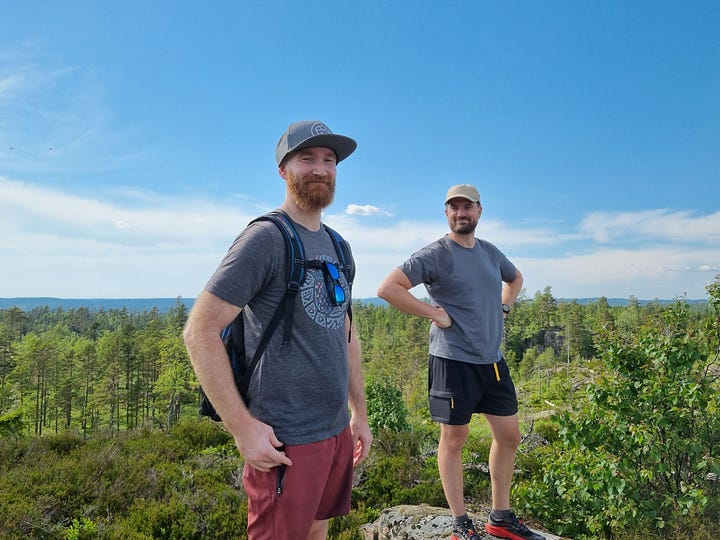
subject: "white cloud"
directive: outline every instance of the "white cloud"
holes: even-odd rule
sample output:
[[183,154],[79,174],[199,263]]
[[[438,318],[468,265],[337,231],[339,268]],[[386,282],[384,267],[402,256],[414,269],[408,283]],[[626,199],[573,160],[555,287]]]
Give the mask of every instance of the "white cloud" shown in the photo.
[[346,209],[346,213],[349,215],[374,216],[379,215],[387,217],[392,217],[392,213],[382,210],[376,206],[370,205],[363,205],[349,204]]
[[[149,193],[124,193],[107,201],[0,177],[0,296],[123,297],[193,297],[202,288],[238,232],[259,212],[251,203],[234,200],[232,205],[200,198],[181,198]],[[579,246],[577,235],[567,234],[546,223],[536,229],[526,225],[517,230],[510,224],[482,220],[477,234],[503,248],[523,272],[528,297],[550,285],[556,297],[605,296],[609,297],[670,298],[686,294],[691,298],[706,298],[705,285],[713,281],[720,268],[720,249],[700,241],[700,234],[717,215],[699,216],[663,211],[624,214],[605,228],[607,235],[589,234]],[[325,222],[342,232],[351,244],[359,267],[354,293],[356,297],[373,297],[381,280],[413,252],[447,233],[447,223],[441,214],[436,219],[392,221],[385,225],[367,226],[363,215],[344,213],[324,215]],[[622,242],[610,243],[616,236],[623,241],[621,231],[640,217],[650,217],[655,221],[655,230],[643,232],[652,242],[641,242],[638,234],[630,248]],[[580,224],[578,229],[599,231],[602,227],[594,226],[599,214],[594,214]],[[679,220],[688,231],[689,242],[682,244],[673,224]],[[419,287],[414,292],[423,297],[425,292]],[[536,256],[538,245],[546,254]]]
[[[611,249],[597,248],[593,251],[582,255],[553,256],[546,258],[520,258],[515,261],[525,277],[526,294],[531,297],[539,290],[551,285],[555,297],[592,297],[601,296],[627,298],[631,295],[643,299],[679,297],[686,294],[690,298],[706,298],[705,286],[713,281],[720,257],[716,249],[687,247],[683,248],[674,247],[651,248],[640,246],[636,249]],[[710,260],[714,261],[713,266],[704,263]]]
[[138,206],[138,200],[108,202],[80,196],[0,177],[0,224],[26,232],[41,230],[53,235],[69,234],[76,238],[100,239],[112,243],[134,242],[141,245],[151,245],[164,240],[173,240],[186,244],[202,243],[214,239],[227,237],[228,231],[238,230],[254,216],[242,212],[238,207],[195,199],[178,199],[167,196],[155,196],[151,205]]
[[[478,228],[478,235],[499,246],[510,255],[524,275],[526,294],[531,297],[548,286],[552,287],[554,296],[570,298],[602,296],[627,298],[631,295],[640,298],[672,298],[686,294],[691,298],[705,298],[705,285],[713,281],[715,269],[720,267],[720,251],[705,247],[677,246],[676,234],[663,239],[655,233],[652,244],[638,242],[632,248],[612,249],[603,243],[598,245],[584,235],[553,230],[546,222],[537,228],[526,226],[515,230],[505,223],[482,220]],[[436,221],[401,221],[385,227],[371,227],[349,216],[327,215],[325,221],[339,230],[351,242],[359,267],[355,293],[361,297],[373,296],[381,280],[412,253],[447,232],[447,223],[441,215]],[[535,251],[539,247],[548,253],[542,257],[523,256],[523,251]],[[655,247],[659,240],[673,244],[669,247]],[[420,287],[413,290],[419,296],[425,296],[424,288]],[[627,213],[628,222],[633,222],[632,214]],[[692,219],[688,217],[688,226],[693,228]],[[701,215],[698,220],[703,223],[707,218]],[[674,214],[669,214],[669,219],[675,219]],[[582,254],[573,251],[581,248]]]
[[692,212],[686,211],[673,212],[665,209],[634,212],[612,213],[591,213],[580,223],[579,230],[597,242],[606,243],[631,239],[658,240],[672,242],[694,242],[711,245],[720,245],[720,211],[704,216],[694,216]]
[[20,74],[14,74],[12,75],[6,75],[0,76],[0,101],[9,99],[15,96],[19,88],[21,88],[24,80]]
[[0,177],[0,296],[62,296],[92,297],[195,296],[236,235],[252,217],[234,207],[198,200],[183,200],[159,196],[152,207],[137,207],[87,198]]

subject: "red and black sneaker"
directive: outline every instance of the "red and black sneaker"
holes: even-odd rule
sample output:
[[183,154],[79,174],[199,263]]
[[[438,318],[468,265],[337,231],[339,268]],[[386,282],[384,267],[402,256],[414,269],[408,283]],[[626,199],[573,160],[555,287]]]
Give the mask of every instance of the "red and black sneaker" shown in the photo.
[[496,521],[490,516],[485,526],[486,532],[499,538],[514,540],[546,540],[544,536],[538,534],[532,531],[512,512],[509,517],[501,521]]
[[454,525],[450,540],[481,540],[480,536],[479,536],[471,519],[467,519],[460,525]]

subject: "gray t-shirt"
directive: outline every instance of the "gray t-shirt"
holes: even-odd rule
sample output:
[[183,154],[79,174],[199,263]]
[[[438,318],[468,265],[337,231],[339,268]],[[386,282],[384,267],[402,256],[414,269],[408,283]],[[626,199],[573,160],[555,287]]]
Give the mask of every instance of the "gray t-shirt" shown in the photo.
[[443,330],[434,324],[430,324],[430,355],[477,364],[490,364],[501,360],[500,348],[503,330],[502,297],[501,299],[502,283],[512,281],[516,275],[516,268],[498,248],[486,241],[477,239],[474,248],[464,248],[446,236],[415,253],[399,267],[413,285],[424,284],[432,302],[446,310],[453,322],[449,328]]
[[[288,353],[280,351],[284,321],[279,324],[253,375],[248,393],[249,409],[253,416],[273,427],[276,435],[283,443],[293,445],[322,441],[339,433],[348,425],[348,386],[347,335],[345,321],[348,302],[335,307],[329,298],[322,269],[307,268],[305,279],[295,300],[291,347]],[[206,290],[243,309],[247,358],[251,358],[260,340],[263,330],[269,323],[286,290],[286,246],[281,232],[273,222],[263,221],[251,225],[238,236],[206,286]],[[295,224],[304,247],[306,259],[339,262],[330,236],[324,229],[314,232]],[[339,281],[349,299],[351,289],[341,272]]]

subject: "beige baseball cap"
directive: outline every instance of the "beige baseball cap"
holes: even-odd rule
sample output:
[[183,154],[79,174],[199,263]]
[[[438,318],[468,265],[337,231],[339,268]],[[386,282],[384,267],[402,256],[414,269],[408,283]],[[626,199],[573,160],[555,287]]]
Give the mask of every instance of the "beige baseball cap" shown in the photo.
[[478,190],[473,186],[469,184],[459,184],[451,187],[448,191],[445,200],[446,205],[452,198],[463,198],[475,203],[480,203],[480,196]]

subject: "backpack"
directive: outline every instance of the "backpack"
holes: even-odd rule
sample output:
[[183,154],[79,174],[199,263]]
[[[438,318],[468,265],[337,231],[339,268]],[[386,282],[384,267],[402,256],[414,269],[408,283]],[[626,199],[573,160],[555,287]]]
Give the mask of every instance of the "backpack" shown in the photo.
[[[231,364],[235,385],[246,404],[249,404],[247,394],[251,377],[279,323],[284,319],[285,323],[281,346],[281,351],[286,352],[290,349],[294,310],[294,301],[305,278],[305,269],[311,267],[317,267],[318,261],[306,261],[302,242],[293,223],[283,211],[272,211],[251,221],[249,225],[259,221],[272,221],[282,233],[286,248],[287,287],[284,295],[276,309],[266,329],[250,362],[246,359],[244,336],[244,321],[242,312],[222,331],[221,336]],[[351,291],[355,269],[350,256],[349,246],[339,233],[326,225],[321,225],[331,238],[338,257],[340,269],[344,274]],[[222,420],[201,387],[200,415],[209,417],[216,422]],[[347,294],[348,316],[352,321],[351,302],[351,294]]]

